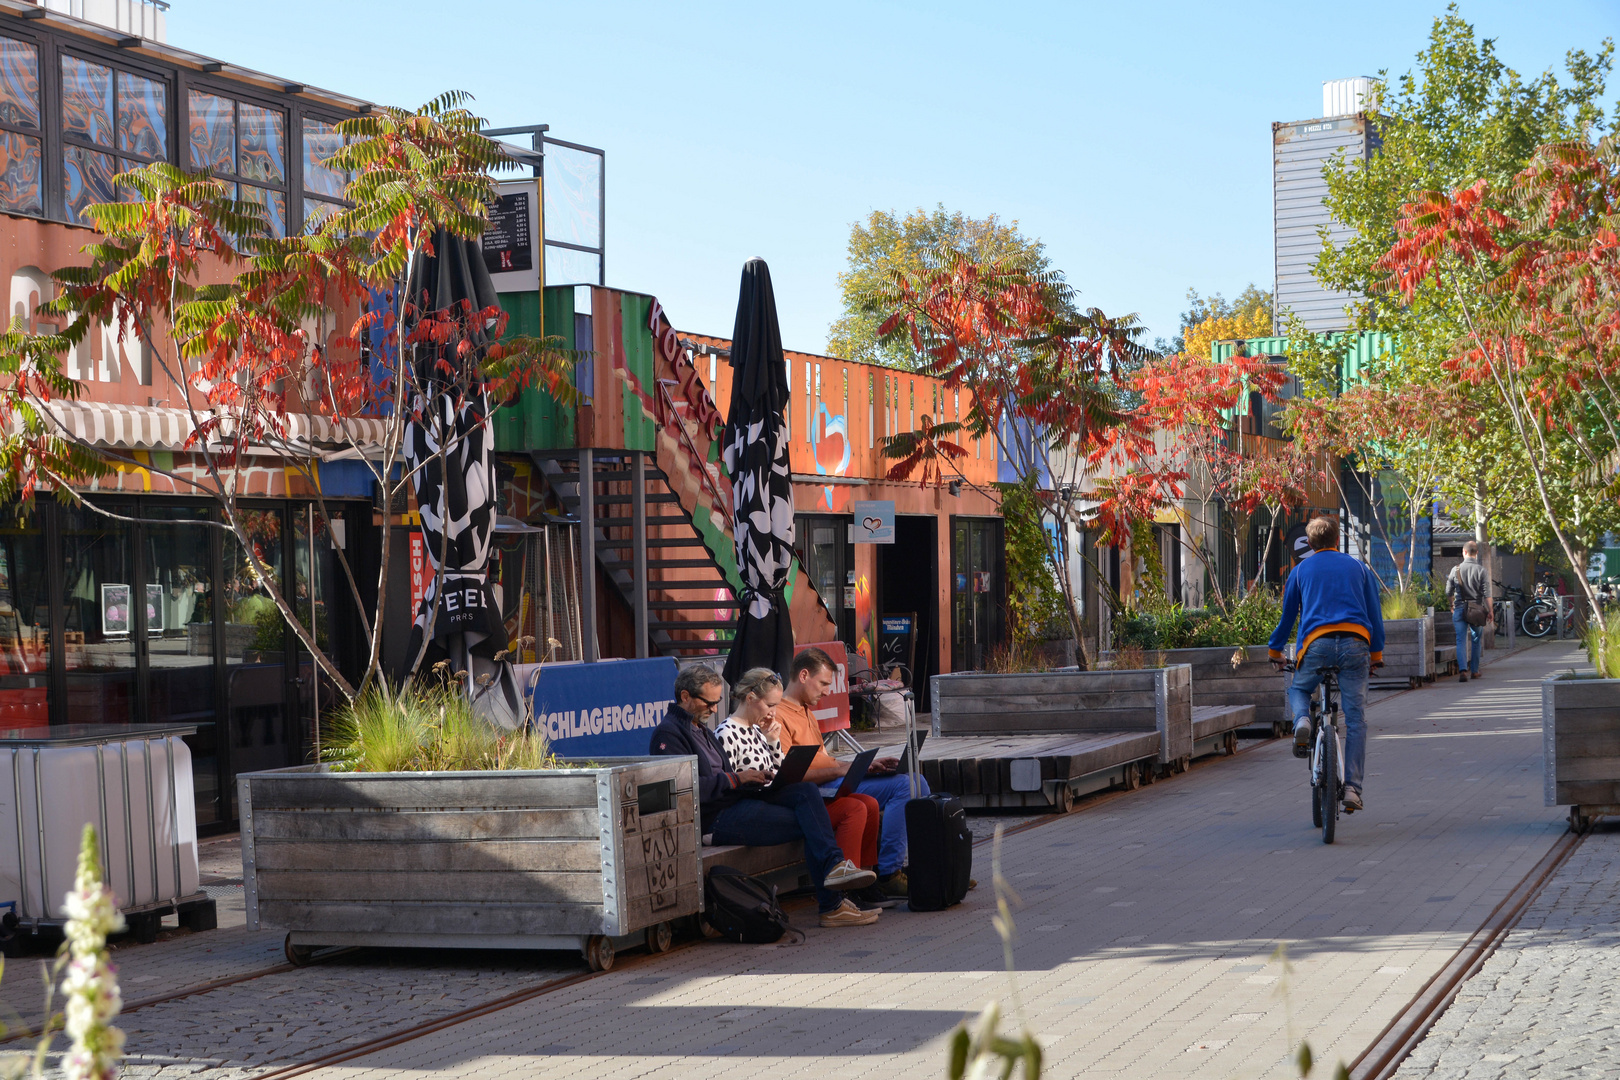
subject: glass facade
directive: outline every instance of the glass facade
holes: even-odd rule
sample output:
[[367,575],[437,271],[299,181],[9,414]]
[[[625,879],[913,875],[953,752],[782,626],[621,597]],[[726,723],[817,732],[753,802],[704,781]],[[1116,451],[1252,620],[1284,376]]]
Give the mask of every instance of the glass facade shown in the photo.
[[[50,499],[36,500],[24,517],[13,509],[0,512],[0,719],[8,724],[165,722],[197,725],[192,747],[198,825],[219,827],[235,818],[234,777],[241,772],[300,764],[309,759],[316,704],[328,709],[336,698],[326,686],[316,687],[312,662],[291,633],[233,532],[219,527],[218,510],[207,501],[140,497],[99,500],[95,506],[63,506]],[[358,638],[353,600],[347,590],[332,592],[340,573],[328,526],[308,504],[274,500],[247,510],[244,520],[252,549],[328,652]],[[352,537],[365,534],[371,520],[370,505],[329,503]],[[355,658],[340,654],[336,662],[351,676]]]
[[32,44],[0,35],[0,211],[36,215],[43,212],[43,169],[38,49]]
[[347,177],[323,164],[341,142],[335,128],[342,115],[292,93],[282,94],[117,49],[37,23],[6,18],[0,38],[0,211],[84,224],[88,204],[136,196],[113,185],[114,175],[159,160],[210,173],[231,183],[237,198],[262,206],[270,230],[281,235],[340,206]]

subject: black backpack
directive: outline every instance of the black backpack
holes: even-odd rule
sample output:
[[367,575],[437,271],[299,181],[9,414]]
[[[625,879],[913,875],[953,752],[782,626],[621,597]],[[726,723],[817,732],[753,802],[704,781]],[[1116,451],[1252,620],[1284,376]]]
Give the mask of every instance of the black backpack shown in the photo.
[[758,880],[731,867],[720,865],[713,868],[708,874],[705,887],[706,909],[704,916],[711,927],[724,938],[737,943],[758,944],[774,943],[792,929],[787,916],[778,904],[776,887],[768,887]]

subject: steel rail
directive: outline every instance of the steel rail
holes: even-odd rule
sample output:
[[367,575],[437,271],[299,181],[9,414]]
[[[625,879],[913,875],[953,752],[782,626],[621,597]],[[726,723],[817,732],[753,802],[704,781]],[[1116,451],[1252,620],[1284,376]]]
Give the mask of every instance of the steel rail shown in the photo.
[[1476,974],[1518,922],[1528,906],[1541,892],[1550,878],[1578,847],[1586,834],[1565,833],[1492,910],[1483,923],[1409,1001],[1349,1066],[1352,1080],[1387,1080],[1416,1048],[1453,1000],[1467,979]]

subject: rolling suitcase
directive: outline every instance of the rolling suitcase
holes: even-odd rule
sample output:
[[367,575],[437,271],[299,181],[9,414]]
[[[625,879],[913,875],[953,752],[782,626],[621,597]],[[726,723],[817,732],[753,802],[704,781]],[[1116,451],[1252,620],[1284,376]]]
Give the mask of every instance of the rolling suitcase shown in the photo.
[[973,838],[968,826],[965,811],[959,801],[950,795],[935,794],[909,800],[905,808],[909,855],[908,878],[908,904],[912,911],[936,911],[960,903],[968,892],[971,872]]

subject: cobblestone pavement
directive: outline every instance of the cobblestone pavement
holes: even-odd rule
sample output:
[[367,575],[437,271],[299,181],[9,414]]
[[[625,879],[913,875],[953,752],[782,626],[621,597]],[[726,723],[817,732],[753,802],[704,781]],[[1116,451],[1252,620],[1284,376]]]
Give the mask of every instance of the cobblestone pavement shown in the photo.
[[1620,916],[1620,823],[1607,823],[1588,835],[1527,909],[1518,924],[1480,971],[1463,985],[1453,1003],[1396,1074],[1396,1080],[1553,1080],[1610,1077],[1620,1074]]
[[[1572,648],[1550,645],[1499,660],[1486,682],[1448,683],[1381,700],[1370,713],[1368,811],[1345,820],[1331,848],[1310,828],[1302,767],[1277,740],[1065,817],[1006,815],[999,823],[1043,822],[1004,839],[1003,871],[1019,895],[1018,983],[1030,1024],[1047,1046],[1051,1076],[1283,1076],[1289,1026],[1326,1060],[1352,1059],[1550,846],[1563,819],[1540,805],[1539,678],[1574,658]],[[1007,997],[999,943],[990,926],[989,851],[980,847],[975,872],[983,884],[962,906],[943,913],[888,912],[872,929],[820,931],[808,909],[794,911],[809,940],[802,946],[743,947],[707,942],[576,984],[322,1072],[326,1080],[390,1078],[432,1070],[479,1078],[542,1070],[545,1076],[699,1077],[768,1069],[776,1077],[939,1076],[943,1036],[992,997]],[[142,1080],[188,1075],[233,1080],[318,1056],[581,970],[574,954],[355,950],[338,958],[136,1010],[126,1016],[130,1074]],[[280,935],[244,931],[234,843],[223,839],[203,845],[204,884],[221,899],[220,929],[117,950],[127,1002],[281,966]],[[0,1001],[35,1000],[10,964]],[[1288,943],[1295,973],[1287,978],[1270,958],[1278,943]],[[976,833],[996,823],[976,816]]]

